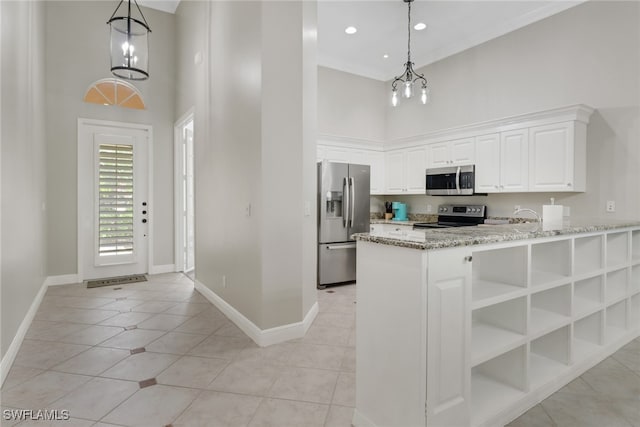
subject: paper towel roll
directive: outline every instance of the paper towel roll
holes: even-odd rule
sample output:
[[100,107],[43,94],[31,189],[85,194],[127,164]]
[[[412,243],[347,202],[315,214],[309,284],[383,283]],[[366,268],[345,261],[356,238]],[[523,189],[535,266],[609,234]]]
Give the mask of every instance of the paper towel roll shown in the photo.
[[563,223],[563,205],[543,205],[542,220],[543,230],[555,230],[562,229]]

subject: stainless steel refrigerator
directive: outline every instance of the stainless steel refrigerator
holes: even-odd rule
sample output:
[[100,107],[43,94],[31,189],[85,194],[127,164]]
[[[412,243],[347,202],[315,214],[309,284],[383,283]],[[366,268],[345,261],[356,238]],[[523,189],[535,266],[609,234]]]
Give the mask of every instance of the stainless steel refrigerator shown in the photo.
[[322,288],[329,284],[356,281],[356,244],[350,237],[355,233],[368,232],[370,221],[370,166],[322,161],[318,165],[318,287]]

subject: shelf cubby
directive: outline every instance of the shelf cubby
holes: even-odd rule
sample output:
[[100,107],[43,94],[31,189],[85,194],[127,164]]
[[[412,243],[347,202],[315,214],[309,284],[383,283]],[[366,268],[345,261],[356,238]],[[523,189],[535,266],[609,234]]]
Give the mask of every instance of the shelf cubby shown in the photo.
[[471,362],[473,366],[477,365],[508,351],[522,344],[526,339],[526,296],[478,309],[472,311],[472,331]]
[[473,309],[503,301],[512,297],[517,297],[526,292],[527,280],[527,246],[473,252],[472,281],[472,293]]
[[618,232],[616,233],[610,233],[606,235],[607,258],[606,265],[610,268],[622,265],[628,262],[628,232]]
[[602,307],[603,301],[603,276],[596,276],[591,278],[578,281],[574,283],[573,314],[574,317],[585,315]]
[[571,310],[571,285],[567,284],[562,286],[535,293],[531,295],[531,305],[529,329],[529,336],[535,336],[540,335],[564,325],[570,322]]
[[632,260],[635,262],[640,262],[640,230],[636,230],[632,231]]
[[640,264],[638,265],[634,265],[631,269],[631,276],[630,289],[632,294],[636,294],[636,293],[640,292]]
[[531,247],[531,269],[532,267],[531,278],[532,286],[540,286],[568,280],[572,273],[571,268],[571,240],[559,240],[543,243],[533,244]]
[[569,353],[570,349],[570,326],[568,325],[540,337],[530,342],[529,373],[532,388],[543,384],[556,377],[566,369],[570,361]]
[[609,302],[618,301],[618,300],[627,296],[628,268],[623,268],[618,270],[607,273],[606,278],[606,301]]
[[574,239],[574,259],[575,264],[574,275],[583,275],[596,272],[603,268],[604,255],[603,246],[603,238],[601,234],[596,236],[578,237]]
[[471,375],[471,410],[472,424],[475,425],[500,409],[520,399],[528,389],[527,380],[526,346],[523,345],[473,368]]
[[626,333],[627,329],[627,301],[623,300],[606,308],[606,322],[605,337],[607,342],[615,341]]
[[578,320],[574,324],[573,336],[572,357],[573,361],[578,361],[592,354],[600,349],[603,342],[603,310],[597,312]]

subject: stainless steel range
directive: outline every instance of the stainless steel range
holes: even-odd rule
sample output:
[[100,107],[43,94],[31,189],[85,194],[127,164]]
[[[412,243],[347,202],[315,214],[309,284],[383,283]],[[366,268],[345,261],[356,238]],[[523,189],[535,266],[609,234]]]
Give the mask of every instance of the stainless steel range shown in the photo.
[[414,229],[437,228],[444,228],[468,226],[475,226],[483,223],[487,216],[487,207],[484,205],[467,205],[447,204],[438,206],[438,219],[437,223],[414,223]]

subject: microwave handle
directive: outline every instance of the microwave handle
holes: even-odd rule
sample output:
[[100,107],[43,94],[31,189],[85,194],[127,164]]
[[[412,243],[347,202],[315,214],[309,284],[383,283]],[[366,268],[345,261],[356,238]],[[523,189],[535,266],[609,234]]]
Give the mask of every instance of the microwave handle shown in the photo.
[[461,167],[459,166],[457,167],[456,176],[456,189],[458,194],[460,194],[460,185]]

